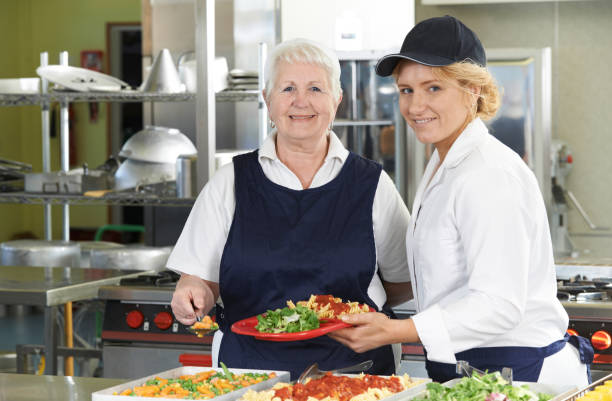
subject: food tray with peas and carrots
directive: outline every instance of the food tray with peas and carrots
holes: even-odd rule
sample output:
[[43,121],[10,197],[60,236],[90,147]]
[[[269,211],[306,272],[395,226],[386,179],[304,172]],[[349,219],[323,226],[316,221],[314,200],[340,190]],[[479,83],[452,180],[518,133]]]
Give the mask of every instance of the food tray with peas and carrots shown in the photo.
[[288,381],[290,377],[289,372],[281,371],[227,368],[223,363],[221,368],[214,368],[189,366],[177,368],[138,379],[92,393],[92,401],[141,401],[171,399],[213,399],[217,401],[230,401],[238,398],[249,389],[257,390],[269,387],[280,381]]

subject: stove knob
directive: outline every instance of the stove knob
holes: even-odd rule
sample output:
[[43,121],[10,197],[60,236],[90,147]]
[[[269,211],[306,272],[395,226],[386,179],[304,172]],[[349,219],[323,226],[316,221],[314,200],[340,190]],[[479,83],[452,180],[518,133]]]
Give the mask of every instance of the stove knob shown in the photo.
[[598,350],[605,350],[609,348],[612,344],[612,337],[608,332],[601,330],[594,332],[591,337],[591,341],[594,348]]
[[154,319],[155,324],[159,329],[164,330],[168,329],[172,324],[174,319],[172,315],[168,312],[162,311],[157,314]]
[[135,329],[139,328],[142,324],[144,320],[144,315],[138,310],[132,310],[127,314],[126,318],[126,322],[128,326],[134,329]]

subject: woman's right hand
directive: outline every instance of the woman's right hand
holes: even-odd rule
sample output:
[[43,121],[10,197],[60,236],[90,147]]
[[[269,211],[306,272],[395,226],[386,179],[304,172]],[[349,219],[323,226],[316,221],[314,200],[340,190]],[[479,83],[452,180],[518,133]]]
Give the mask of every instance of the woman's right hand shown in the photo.
[[187,325],[191,325],[195,323],[197,316],[203,316],[213,307],[219,294],[219,290],[218,283],[204,280],[198,276],[186,274],[182,274],[176,286],[171,303],[173,313],[177,320],[183,324]]

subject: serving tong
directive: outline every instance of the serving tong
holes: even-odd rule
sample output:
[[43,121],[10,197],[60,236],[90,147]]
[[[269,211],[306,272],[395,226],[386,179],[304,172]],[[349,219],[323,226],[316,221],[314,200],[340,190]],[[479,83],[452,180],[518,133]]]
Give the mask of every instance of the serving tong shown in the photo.
[[342,368],[326,371],[320,370],[316,362],[310,366],[301,374],[297,380],[297,383],[303,384],[308,379],[316,379],[324,376],[327,372],[336,373],[340,373],[361,372],[365,371],[371,368],[373,364],[373,360],[367,360],[357,364]]
[[[484,375],[487,373],[480,370],[469,365],[468,361],[457,361],[456,366],[456,373],[462,375],[470,377],[475,373],[480,375]],[[501,377],[505,380],[511,385],[513,380],[513,373],[512,368],[504,367],[501,372]]]

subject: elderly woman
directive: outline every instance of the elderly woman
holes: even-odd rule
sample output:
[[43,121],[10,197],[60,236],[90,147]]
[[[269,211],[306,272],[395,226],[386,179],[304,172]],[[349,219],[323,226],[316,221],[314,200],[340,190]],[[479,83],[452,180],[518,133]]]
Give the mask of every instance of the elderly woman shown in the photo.
[[582,385],[588,382],[588,364],[592,358],[592,349],[586,339],[565,335],[569,318],[556,297],[556,277],[546,209],[535,176],[520,157],[490,134],[482,120],[492,117],[499,107],[499,94],[493,79],[486,67],[485,51],[476,35],[456,18],[446,16],[421,21],[407,35],[399,53],[386,56],[377,63],[376,72],[383,76],[394,75],[400,92],[399,101],[400,111],[420,142],[436,147],[417,191],[407,237],[407,251],[417,312],[410,320],[389,320],[379,314],[347,317],[346,321],[358,326],[335,332],[331,336],[359,352],[397,342],[422,342],[426,352],[426,367],[431,378],[442,382],[456,377],[455,363],[463,359],[478,369],[493,371],[508,367],[513,369],[514,379],[524,381]]
[[[306,40],[292,40],[280,44],[267,59],[265,98],[274,130],[258,150],[234,158],[232,164],[224,166],[211,178],[198,197],[181,235],[168,261],[168,268],[182,273],[172,300],[173,312],[179,321],[188,325],[210,310],[220,296],[223,305],[217,305],[217,316],[220,328],[213,341],[213,360],[223,362],[231,367],[288,370],[294,378],[313,362],[318,362],[322,370],[347,366],[369,359],[374,361],[371,373],[392,374],[395,366],[391,346],[381,346],[360,355],[325,336],[302,341],[269,342],[235,334],[229,329],[233,323],[271,309],[285,307],[287,300],[307,300],[311,294],[331,294],[342,299],[364,303],[377,310],[404,301],[409,287],[409,277],[404,245],[408,212],[392,181],[379,165],[349,152],[330,128],[342,97],[339,78],[340,68],[338,58],[317,44]],[[218,356],[214,355],[220,341]]]

